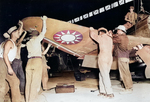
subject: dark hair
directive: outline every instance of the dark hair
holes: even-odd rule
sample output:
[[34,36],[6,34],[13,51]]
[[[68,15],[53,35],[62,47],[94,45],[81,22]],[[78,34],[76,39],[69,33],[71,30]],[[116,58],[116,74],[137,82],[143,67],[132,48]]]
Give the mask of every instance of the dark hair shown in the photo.
[[39,32],[37,30],[33,30],[28,32],[30,37],[37,36],[39,35]]
[[131,7],[129,8],[134,10],[134,6],[129,6]]
[[98,32],[98,36],[100,32],[106,33],[106,30],[99,30]]
[[117,30],[115,30],[114,29],[113,34],[117,34]]
[[126,32],[120,29],[117,29],[113,31],[113,34],[117,34],[117,30],[120,30],[126,34]]

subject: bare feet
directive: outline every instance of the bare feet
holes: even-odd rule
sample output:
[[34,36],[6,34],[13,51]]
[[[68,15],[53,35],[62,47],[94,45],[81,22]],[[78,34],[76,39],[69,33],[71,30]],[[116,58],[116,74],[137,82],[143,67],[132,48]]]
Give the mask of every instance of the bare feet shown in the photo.
[[111,99],[112,98],[114,97],[114,94],[107,94],[106,97]]
[[103,96],[103,97],[107,95],[108,94],[103,93],[99,93],[101,94],[98,94],[98,96]]
[[112,98],[114,97],[114,94],[109,94],[101,93],[97,95],[100,96],[111,99]]

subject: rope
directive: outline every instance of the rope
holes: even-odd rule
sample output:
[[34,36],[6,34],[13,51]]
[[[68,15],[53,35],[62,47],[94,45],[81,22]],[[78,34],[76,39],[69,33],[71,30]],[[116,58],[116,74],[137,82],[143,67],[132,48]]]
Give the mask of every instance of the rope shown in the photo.
[[[138,17],[139,13],[137,13],[137,21],[134,27],[135,29],[135,36],[136,34],[136,30],[138,22]],[[135,0],[133,1],[134,11],[135,9]],[[138,1],[138,8],[139,6],[139,0]],[[135,20],[135,15],[134,18]]]

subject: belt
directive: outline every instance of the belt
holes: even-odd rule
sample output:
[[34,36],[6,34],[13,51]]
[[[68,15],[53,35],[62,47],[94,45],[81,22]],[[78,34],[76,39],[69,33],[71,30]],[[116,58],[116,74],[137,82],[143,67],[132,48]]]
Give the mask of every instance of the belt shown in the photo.
[[30,57],[29,59],[38,58],[43,58],[39,56],[32,56],[34,57]]

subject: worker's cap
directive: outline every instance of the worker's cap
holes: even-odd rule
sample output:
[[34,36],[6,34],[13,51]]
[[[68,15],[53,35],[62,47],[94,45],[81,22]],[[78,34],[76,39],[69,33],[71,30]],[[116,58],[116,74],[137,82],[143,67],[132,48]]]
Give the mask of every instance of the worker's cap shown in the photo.
[[10,38],[10,36],[12,33],[13,32],[17,30],[17,26],[14,26],[12,27],[5,33],[2,35],[6,38]]
[[10,38],[10,35],[7,33],[5,33],[2,35],[6,38]]
[[124,25],[120,25],[116,28],[114,29],[117,30],[121,30],[126,33],[126,29]]
[[14,26],[10,28],[7,32],[9,35],[16,30],[17,30],[17,26]]

